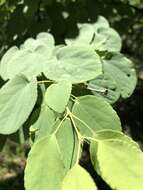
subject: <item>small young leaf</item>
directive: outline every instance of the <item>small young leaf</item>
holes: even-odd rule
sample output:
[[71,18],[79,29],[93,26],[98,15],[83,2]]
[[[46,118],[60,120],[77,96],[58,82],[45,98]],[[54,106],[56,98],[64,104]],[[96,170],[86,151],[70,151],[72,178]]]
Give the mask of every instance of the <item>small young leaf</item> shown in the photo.
[[45,96],[45,104],[51,108],[55,111],[60,113],[64,112],[65,109],[68,103],[70,96],[72,88],[72,84],[70,82],[66,81],[62,81],[56,84],[52,84],[47,90]]
[[130,138],[125,136],[125,135],[115,131],[104,131],[102,132],[97,132],[96,136],[95,137],[95,141],[96,142],[92,141],[90,149],[91,159],[95,169],[98,173],[113,189],[122,190],[128,190],[126,189],[135,190],[142,190],[143,184],[143,171],[141,167],[143,164],[143,154],[140,150],[136,143],[133,142]]
[[82,134],[86,136],[91,136],[96,132],[105,129],[111,129],[120,131],[121,130],[121,126],[120,121],[116,113],[110,105],[109,103],[98,97],[90,95],[87,96],[79,97],[77,101],[75,103],[73,109],[73,114],[81,120],[81,121],[75,118],[75,123],[79,129]]
[[66,169],[62,160],[61,155],[61,154],[57,140],[55,136],[51,136],[50,138],[49,136],[41,139],[34,144],[29,154],[25,171],[25,186],[26,190],[41,190],[39,189],[46,190],[60,190],[61,188],[62,182],[64,177],[66,173]]
[[23,76],[17,76],[11,80],[6,83],[0,90],[0,133],[3,134],[10,134],[16,132],[27,119],[31,112],[35,104],[37,97],[37,85],[36,80],[29,81],[26,77],[22,75]]
[[78,189],[87,190],[97,190],[97,188],[93,180],[86,170],[79,165],[75,165],[67,174],[64,179],[62,187],[62,190],[80,190]]

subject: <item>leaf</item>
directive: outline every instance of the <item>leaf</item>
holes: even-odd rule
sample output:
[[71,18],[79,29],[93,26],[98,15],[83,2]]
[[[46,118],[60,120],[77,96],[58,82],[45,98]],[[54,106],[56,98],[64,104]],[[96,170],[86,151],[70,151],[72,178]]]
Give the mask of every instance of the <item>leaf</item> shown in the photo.
[[96,22],[96,23],[93,24],[94,30],[96,31],[101,28],[109,28],[110,26],[108,20],[104,17],[100,15],[99,17],[98,15],[98,18]]
[[92,24],[78,24],[79,32],[79,34],[76,38],[72,39],[67,39],[65,40],[66,44],[71,45],[75,44],[90,45],[92,49],[100,51],[119,52],[120,52],[121,48],[121,39],[119,35],[115,30],[110,27],[108,22],[104,17],[100,16],[99,15],[97,22]]
[[92,45],[95,50],[101,51],[118,52],[121,50],[121,39],[118,33],[112,28],[110,26],[108,22],[103,16],[99,16],[97,22],[94,24],[93,25],[95,33],[94,37],[92,41]]
[[53,48],[55,44],[55,42],[53,36],[49,33],[46,32],[42,32],[38,34],[36,38],[36,40],[32,38],[27,39],[21,47],[23,50],[23,48],[27,49],[31,49],[29,50],[34,51],[39,48],[39,49],[43,47],[48,48],[54,49]]
[[72,46],[67,46],[56,49],[56,60],[49,62],[44,72],[45,76],[49,79],[56,81],[68,81],[72,83],[81,83],[92,79],[101,74],[102,74],[102,66],[100,58],[94,51],[92,48],[80,45],[70,45]]
[[47,44],[47,46],[52,48],[55,44],[55,41],[53,37],[50,33],[46,32],[42,32],[37,35],[37,39],[45,43],[46,46]]
[[60,113],[64,112],[65,109],[68,103],[70,96],[72,88],[72,84],[70,82],[66,81],[60,81],[59,83],[50,85],[47,90],[45,96],[45,104],[51,108],[55,111]]
[[117,53],[114,53],[111,59],[108,60],[104,59],[103,62],[103,69],[105,74],[109,75],[113,78],[116,83],[116,85],[119,90],[122,97],[125,98],[129,97],[133,92],[135,88],[137,81],[136,73],[134,68],[132,62],[121,54]]
[[115,139],[116,141],[116,139],[125,141],[130,144],[131,142],[131,145],[137,147],[135,148],[139,148],[139,145],[128,136],[123,133],[119,131],[117,131],[110,129],[104,129],[106,130],[102,130],[97,132],[96,133],[94,137],[96,139],[100,141],[101,139],[101,141],[104,140],[109,140],[113,139],[113,140]]
[[0,133],[3,134],[10,134],[16,132],[27,119],[31,112],[34,106],[37,99],[37,85],[36,80],[28,81],[26,77],[24,76],[16,76],[16,77],[6,83],[0,90]]
[[42,106],[38,120],[32,125],[31,124],[30,131],[33,132],[35,131],[35,140],[39,140],[41,138],[45,136],[51,135],[51,132],[52,134],[54,128],[53,127],[56,121],[56,119],[55,115],[50,108],[47,107],[49,106],[43,105]]
[[76,38],[70,39],[65,39],[66,44],[71,45],[74,43],[83,44],[89,44],[92,40],[94,33],[94,27],[93,29],[92,25],[88,24],[78,24],[79,32],[78,36]]
[[95,141],[96,142],[92,141],[90,149],[91,159],[95,169],[98,173],[113,189],[122,190],[128,190],[126,189],[135,190],[141,190],[143,186],[143,171],[141,167],[142,164],[143,166],[143,154],[136,143],[133,142],[130,138],[125,136],[125,135],[118,132],[108,131],[104,131],[102,132],[98,132],[95,137]]
[[10,48],[3,56],[1,60],[0,69],[0,75],[1,75],[3,79],[7,79],[8,78],[7,75],[7,62],[16,54],[18,50],[16,46],[14,46]]
[[96,22],[97,23],[92,24],[86,23],[78,23],[77,26],[79,30],[79,33],[77,37],[73,38],[69,38],[65,39],[65,41],[67,45],[80,44],[92,44],[94,38],[95,32],[96,31],[100,28],[102,27],[103,28],[109,28],[109,24],[107,20],[102,16],[99,16]]
[[37,76],[41,75],[41,73],[44,73],[46,77],[52,80],[57,81],[61,81],[66,80],[72,83],[78,83],[90,80],[102,73],[102,67],[100,57],[89,47],[79,45],[77,46],[66,46],[54,47],[52,37],[48,38],[44,36],[49,35],[44,33],[38,35],[36,40],[31,38],[27,39],[20,49],[13,47],[7,51],[7,52],[3,57],[1,63],[0,70],[0,74],[4,80],[13,78],[16,74],[22,74],[26,75],[26,77],[30,79]]
[[[62,122],[60,129],[57,131],[56,136],[57,142],[60,149],[61,155],[61,157],[66,168],[69,169],[75,164],[77,156],[77,152],[78,142],[77,136],[69,119],[67,118],[66,120]],[[35,133],[36,138],[34,139],[37,141],[46,136],[47,137],[51,135],[59,125],[61,121],[60,119],[55,120],[55,116],[53,112],[46,106],[43,106],[40,114],[39,118],[35,124],[31,126],[30,131]],[[66,143],[66,147],[65,145]]]
[[98,29],[95,34],[95,37],[92,44],[93,44],[94,49],[100,51],[118,52],[120,52],[121,48],[121,39],[119,35],[114,29],[110,28],[98,28]]
[[84,168],[83,169],[80,165],[76,165],[70,170],[69,171],[64,179],[63,183],[62,190],[78,190],[80,189],[85,190],[89,189],[90,190],[97,190],[97,188],[94,182],[91,177]]
[[78,141],[78,139],[73,127],[69,118],[68,118],[64,121],[63,121],[62,125],[56,135],[59,146],[62,154],[62,158],[67,169],[69,169],[75,164],[77,157]]
[[[88,96],[79,97],[78,99],[75,103],[73,109],[73,113],[78,119],[75,118],[75,123],[76,125],[79,129],[82,134],[86,136],[91,136],[96,132],[105,129],[111,129],[115,130],[120,131],[121,129],[120,119],[118,117],[116,113],[110,105],[109,103],[98,97],[90,95],[86,95]],[[81,121],[78,120],[80,119]]]
[[116,82],[115,83],[114,78],[111,77],[111,76],[104,73],[104,74],[99,76],[96,78],[92,80],[88,83],[88,87],[87,88],[92,91],[92,93],[96,95],[97,96],[101,97],[105,100],[111,104],[115,103],[120,97],[120,92]]
[[0,72],[0,74],[4,80],[11,79],[17,75],[18,74],[23,74],[28,78],[30,79],[39,75],[45,70],[49,61],[54,59],[52,52],[54,48],[51,34],[41,33],[37,36],[37,39],[30,38],[25,41],[23,45],[22,44],[19,50],[16,46],[15,48],[15,46],[9,49],[3,57],[1,61]]
[[26,190],[40,190],[38,189],[47,190],[55,190],[59,190],[61,189],[62,181],[66,173],[66,169],[62,160],[61,155],[60,149],[55,136],[51,136],[49,139],[49,136],[43,138],[35,143],[32,148],[29,154],[25,171],[25,186]]

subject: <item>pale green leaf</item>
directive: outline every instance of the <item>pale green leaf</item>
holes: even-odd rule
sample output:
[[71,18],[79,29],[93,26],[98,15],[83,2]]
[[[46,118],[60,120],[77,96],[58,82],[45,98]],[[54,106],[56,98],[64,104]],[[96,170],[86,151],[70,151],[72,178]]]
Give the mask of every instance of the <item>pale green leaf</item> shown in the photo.
[[39,189],[46,190],[60,190],[61,188],[62,182],[64,177],[66,173],[66,169],[62,160],[61,155],[61,154],[57,140],[55,136],[51,136],[49,139],[49,136],[43,138],[35,143],[32,148],[29,154],[25,171],[25,186],[26,190],[41,190]]
[[56,123],[56,117],[52,110],[49,110],[51,109],[47,107],[49,106],[43,105],[42,105],[39,117],[37,121],[32,125],[31,124],[30,131],[33,132],[35,131],[35,140],[37,140],[45,136],[51,135],[52,131],[53,132],[55,121]]
[[119,90],[122,97],[125,98],[129,97],[133,92],[133,91],[135,88],[137,81],[136,72],[131,61],[125,57],[121,54],[117,53],[114,53],[111,59],[106,60],[105,58],[103,61],[103,69],[105,74],[109,75],[113,78],[116,83],[116,85]]
[[64,179],[62,187],[62,190],[80,190],[78,189],[87,190],[97,190],[97,188],[93,180],[89,174],[85,169],[78,165],[75,165],[67,174]]
[[44,71],[47,66],[48,62],[54,59],[53,54],[54,45],[51,39],[53,37],[49,34],[41,33],[37,36],[37,39],[30,38],[25,41],[23,45],[22,44],[19,50],[17,47],[13,47],[9,49],[3,57],[1,61],[0,72],[0,74],[4,80],[13,78],[15,75],[19,74],[23,74],[28,78],[30,79],[39,75]]
[[136,143],[131,140],[130,138],[125,136],[125,135],[118,132],[108,131],[104,131],[102,132],[98,132],[95,137],[95,141],[96,142],[92,141],[90,151],[91,155],[91,159],[95,169],[102,178],[114,189],[121,190],[128,190],[126,189],[135,190],[142,190],[143,184],[143,171],[141,166],[143,165],[143,154]]
[[106,18],[102,16],[98,16],[97,20],[93,25],[95,31],[96,31],[101,28],[109,28],[110,26],[108,20]]
[[49,47],[53,48],[55,44],[55,41],[53,37],[50,33],[46,32],[42,32],[37,35],[37,39],[45,43],[45,45],[47,45]]
[[58,145],[60,149],[61,155],[61,157],[66,168],[69,169],[75,164],[77,157],[77,153],[78,141],[77,136],[71,123],[70,119],[67,118],[67,119],[62,122],[62,125],[60,119],[55,120],[55,116],[53,112],[46,106],[43,106],[40,114],[39,118],[35,124],[30,127],[30,132],[33,133],[35,132],[35,139],[36,141],[46,136],[48,137],[49,136],[54,132],[59,125],[61,125],[59,129],[56,134],[56,137]]
[[114,29],[110,28],[98,28],[98,29],[95,34],[95,37],[92,43],[93,46],[95,50],[102,51],[116,52],[120,52],[121,48],[121,39],[119,35]]
[[19,49],[15,46],[14,46],[10,48],[3,56],[1,60],[0,67],[0,75],[3,79],[7,79],[8,78],[7,75],[8,75],[7,72],[7,64],[14,55],[17,54],[18,50]]
[[77,24],[79,31],[79,33],[77,37],[73,38],[69,38],[65,39],[66,44],[70,45],[75,44],[83,44],[87,45],[88,44],[92,44],[94,37],[95,33],[98,29],[102,27],[103,28],[109,28],[109,24],[107,20],[102,16],[99,16],[97,22],[93,24],[86,23],[82,24],[84,23],[79,23]]
[[78,24],[79,32],[78,36],[75,38],[71,39],[67,39],[65,40],[66,44],[71,45],[74,43],[83,44],[89,44],[92,40],[94,33],[94,27],[93,29],[92,25],[88,24]]
[[31,112],[35,104],[37,97],[37,85],[36,80],[28,81],[28,79],[23,76],[16,76],[16,77],[6,83],[0,90],[0,133],[4,134],[8,134],[16,132],[27,119]]
[[45,104],[51,108],[55,111],[60,113],[64,112],[65,109],[68,103],[70,96],[72,88],[72,84],[70,82],[66,81],[62,81],[56,84],[52,84],[47,90],[45,94]]
[[74,129],[71,123],[70,119],[66,119],[62,124],[59,131],[58,131],[56,135],[59,146],[62,153],[62,158],[67,169],[69,169],[75,164],[77,157],[78,141],[78,139]]
[[[98,97],[90,95],[87,96],[79,97],[77,101],[75,102],[72,113],[78,118],[75,118],[75,123],[76,125],[79,129],[82,134],[86,136],[91,136],[96,132],[105,129],[111,129],[120,131],[121,129],[120,119],[119,118],[114,110],[110,105],[109,103]],[[79,120],[80,118],[80,122]]]
[[104,73],[105,74],[101,75],[96,78],[92,80],[88,83],[88,87],[87,88],[92,91],[92,93],[96,95],[101,97],[111,104],[115,103],[120,97],[120,92],[118,86],[117,88],[117,84],[111,76]]
[[100,16],[99,15],[97,22],[96,22],[92,24],[89,23],[85,24],[78,24],[79,32],[78,36],[76,38],[72,39],[67,39],[65,40],[68,45],[79,44],[89,45],[95,50],[101,51],[118,52],[121,50],[121,39],[119,35],[115,30],[110,27],[108,22],[104,17]]
[[121,50],[121,39],[118,33],[112,28],[110,26],[108,22],[103,16],[99,16],[97,22],[93,24],[93,26],[95,33],[94,37],[91,44],[95,50],[101,51],[118,52]]
[[90,46],[74,45],[70,45],[72,46],[67,46],[56,49],[56,61],[49,62],[44,72],[45,76],[50,79],[56,81],[65,81],[63,80],[69,81],[72,83],[81,83],[92,79],[96,77],[101,74],[102,74],[102,66],[100,58],[94,51]]

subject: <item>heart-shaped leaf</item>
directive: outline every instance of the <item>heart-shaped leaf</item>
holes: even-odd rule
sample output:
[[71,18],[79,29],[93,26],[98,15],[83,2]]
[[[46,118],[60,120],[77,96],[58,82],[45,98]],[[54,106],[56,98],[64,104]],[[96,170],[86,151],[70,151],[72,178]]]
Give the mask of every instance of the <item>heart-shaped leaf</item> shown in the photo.
[[16,77],[6,83],[0,90],[0,133],[3,134],[8,134],[16,132],[21,126],[28,118],[28,117],[32,111],[37,99],[37,83],[35,79],[31,81],[27,81],[29,80],[24,76],[16,76]]

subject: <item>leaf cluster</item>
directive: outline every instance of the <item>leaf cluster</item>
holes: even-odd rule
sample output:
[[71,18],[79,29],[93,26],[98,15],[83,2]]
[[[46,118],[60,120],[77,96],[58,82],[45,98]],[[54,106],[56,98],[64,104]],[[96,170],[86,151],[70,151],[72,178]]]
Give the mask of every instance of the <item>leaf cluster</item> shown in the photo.
[[122,190],[142,190],[143,182],[143,170],[140,168],[143,163],[143,155],[137,144],[130,138],[123,134],[119,117],[111,105],[121,98],[128,98],[132,93],[137,83],[136,73],[132,62],[120,52],[121,48],[121,39],[118,33],[111,27],[106,19],[100,16],[96,23],[79,23],[77,27],[79,28],[79,35],[75,38],[66,38],[64,43],[56,46],[54,38],[50,33],[43,32],[37,35],[36,39],[30,38],[25,41],[19,48],[14,46],[9,49],[2,58],[0,66],[0,76],[2,77],[4,85],[0,88],[0,133],[7,135],[11,134],[22,128],[29,128],[29,138],[31,145],[31,150],[28,156],[25,172],[25,184],[26,190],[48,190],[55,190],[98,189],[88,172],[79,165],[79,161],[81,157],[84,141],[90,145],[90,157],[95,170],[113,189]]

